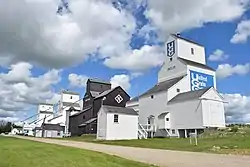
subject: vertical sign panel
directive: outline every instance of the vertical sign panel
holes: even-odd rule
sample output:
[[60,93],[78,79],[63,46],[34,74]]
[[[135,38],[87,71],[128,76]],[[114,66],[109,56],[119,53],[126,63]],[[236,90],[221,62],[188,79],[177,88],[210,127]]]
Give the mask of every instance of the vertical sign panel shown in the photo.
[[191,89],[192,91],[197,90],[203,89],[209,87],[214,87],[214,76],[198,72],[194,71],[191,71],[190,69],[190,81]]
[[173,57],[175,53],[175,41],[171,41],[173,42],[170,42],[166,44],[166,48],[167,56],[169,57]]

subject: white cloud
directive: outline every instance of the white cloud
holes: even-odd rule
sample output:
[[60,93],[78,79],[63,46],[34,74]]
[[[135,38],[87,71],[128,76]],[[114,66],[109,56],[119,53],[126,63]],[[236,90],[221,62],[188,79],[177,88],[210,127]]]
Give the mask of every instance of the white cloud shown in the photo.
[[216,71],[216,73],[217,77],[222,79],[225,78],[229,77],[233,75],[246,75],[250,73],[250,63],[248,63],[244,65],[238,64],[234,66],[233,66],[229,64],[223,64],[219,65]]
[[58,95],[52,90],[54,85],[58,84],[61,79],[60,74],[60,70],[55,70],[53,69],[39,76],[34,77],[31,71],[33,67],[31,64],[27,63],[20,62],[11,66],[10,70],[6,73],[0,73],[0,117],[3,118],[8,119],[13,117],[17,117],[17,115],[23,115],[32,107],[37,105],[38,103],[43,102],[55,103],[58,99]]
[[22,61],[27,61],[36,63],[53,68],[58,68],[81,63],[86,59],[88,54],[99,51],[103,58],[107,56],[116,56],[129,49],[129,44],[131,36],[135,28],[136,23],[134,17],[125,10],[120,11],[114,8],[110,0],[78,0],[70,1],[69,7],[73,14],[61,16],[56,15],[57,7],[60,1],[50,0],[42,1],[28,0],[9,0],[7,1],[0,1],[0,58],[8,56],[4,60],[5,63],[10,63]]
[[245,20],[241,21],[238,25],[234,36],[232,37],[231,42],[232,43],[243,43],[247,42],[247,41],[250,36],[250,20]]
[[225,109],[226,119],[228,123],[250,123],[250,96],[244,96],[240,94],[223,94],[223,96],[228,103],[225,104]]
[[171,0],[173,1],[167,0],[148,0],[148,10],[146,11],[146,15],[151,21],[152,25],[159,29],[160,35],[164,40],[169,33],[181,32],[181,31],[193,28],[200,27],[204,25],[204,23],[215,22],[226,22],[234,20],[239,17],[243,15],[243,14],[247,9],[248,3],[249,5],[249,0],[189,0]]
[[[132,78],[128,75],[124,74],[119,74],[121,75],[113,75],[115,76],[111,77],[110,82],[112,86],[112,88],[114,88],[118,86],[120,86],[124,89],[128,91],[131,86],[130,82]],[[87,83],[88,77],[84,75],[72,74],[74,73],[70,74],[68,78],[71,87],[77,87],[82,88],[86,86],[86,81]]]
[[118,86],[120,86],[126,91],[128,91],[129,90],[131,86],[130,81],[130,76],[123,74],[119,75],[116,75],[111,78],[110,81],[112,85],[112,88],[114,88]]
[[69,84],[71,87],[85,87],[88,79],[88,77],[84,75],[80,75],[74,74],[73,73],[68,76]]
[[149,68],[154,67],[161,66],[165,59],[165,57],[164,53],[159,47],[155,46],[151,46],[145,45],[139,50],[134,50],[126,54],[124,54],[120,56],[108,58],[104,61],[104,64],[109,67],[115,69],[125,69],[135,71],[142,71]]
[[210,61],[223,61],[229,58],[229,55],[225,54],[226,53],[222,50],[218,49],[214,51],[213,54],[210,55],[209,58]]

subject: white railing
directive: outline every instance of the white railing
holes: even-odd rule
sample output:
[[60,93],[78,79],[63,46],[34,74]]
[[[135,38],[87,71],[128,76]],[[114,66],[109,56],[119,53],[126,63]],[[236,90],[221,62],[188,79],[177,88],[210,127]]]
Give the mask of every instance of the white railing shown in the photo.
[[138,135],[140,139],[147,139],[148,133],[146,130],[147,129],[143,129],[145,128],[140,124],[138,124]]
[[140,126],[144,126],[142,127],[148,132],[156,132],[156,126],[151,124],[144,124]]

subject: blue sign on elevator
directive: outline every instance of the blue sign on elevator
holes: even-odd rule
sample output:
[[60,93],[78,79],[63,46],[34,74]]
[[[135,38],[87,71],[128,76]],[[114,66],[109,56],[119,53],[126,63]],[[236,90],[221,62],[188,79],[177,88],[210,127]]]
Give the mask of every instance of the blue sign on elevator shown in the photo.
[[190,81],[191,89],[192,91],[197,90],[203,89],[209,87],[214,87],[214,76],[203,73],[202,73],[195,71],[191,71],[190,69]]

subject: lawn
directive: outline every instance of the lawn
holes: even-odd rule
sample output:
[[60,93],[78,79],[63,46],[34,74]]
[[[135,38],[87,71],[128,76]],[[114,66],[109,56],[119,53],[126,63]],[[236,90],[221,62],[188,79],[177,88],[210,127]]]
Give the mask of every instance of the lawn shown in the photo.
[[32,141],[31,141],[14,138],[0,136],[0,167],[149,167],[149,165],[144,164],[124,159],[118,157],[100,153],[80,149],[41,143]]
[[241,132],[237,133],[223,133],[219,132],[211,135],[207,135],[200,138],[198,138],[198,146],[192,145],[190,143],[190,139],[164,138],[158,138],[142,140],[119,141],[99,141],[95,140],[95,136],[84,136],[78,137],[66,138],[66,140],[73,140],[78,141],[93,142],[103,144],[117,145],[138,147],[147,148],[163,149],[172,150],[188,151],[199,152],[220,153],[250,155],[250,134],[245,134]]

